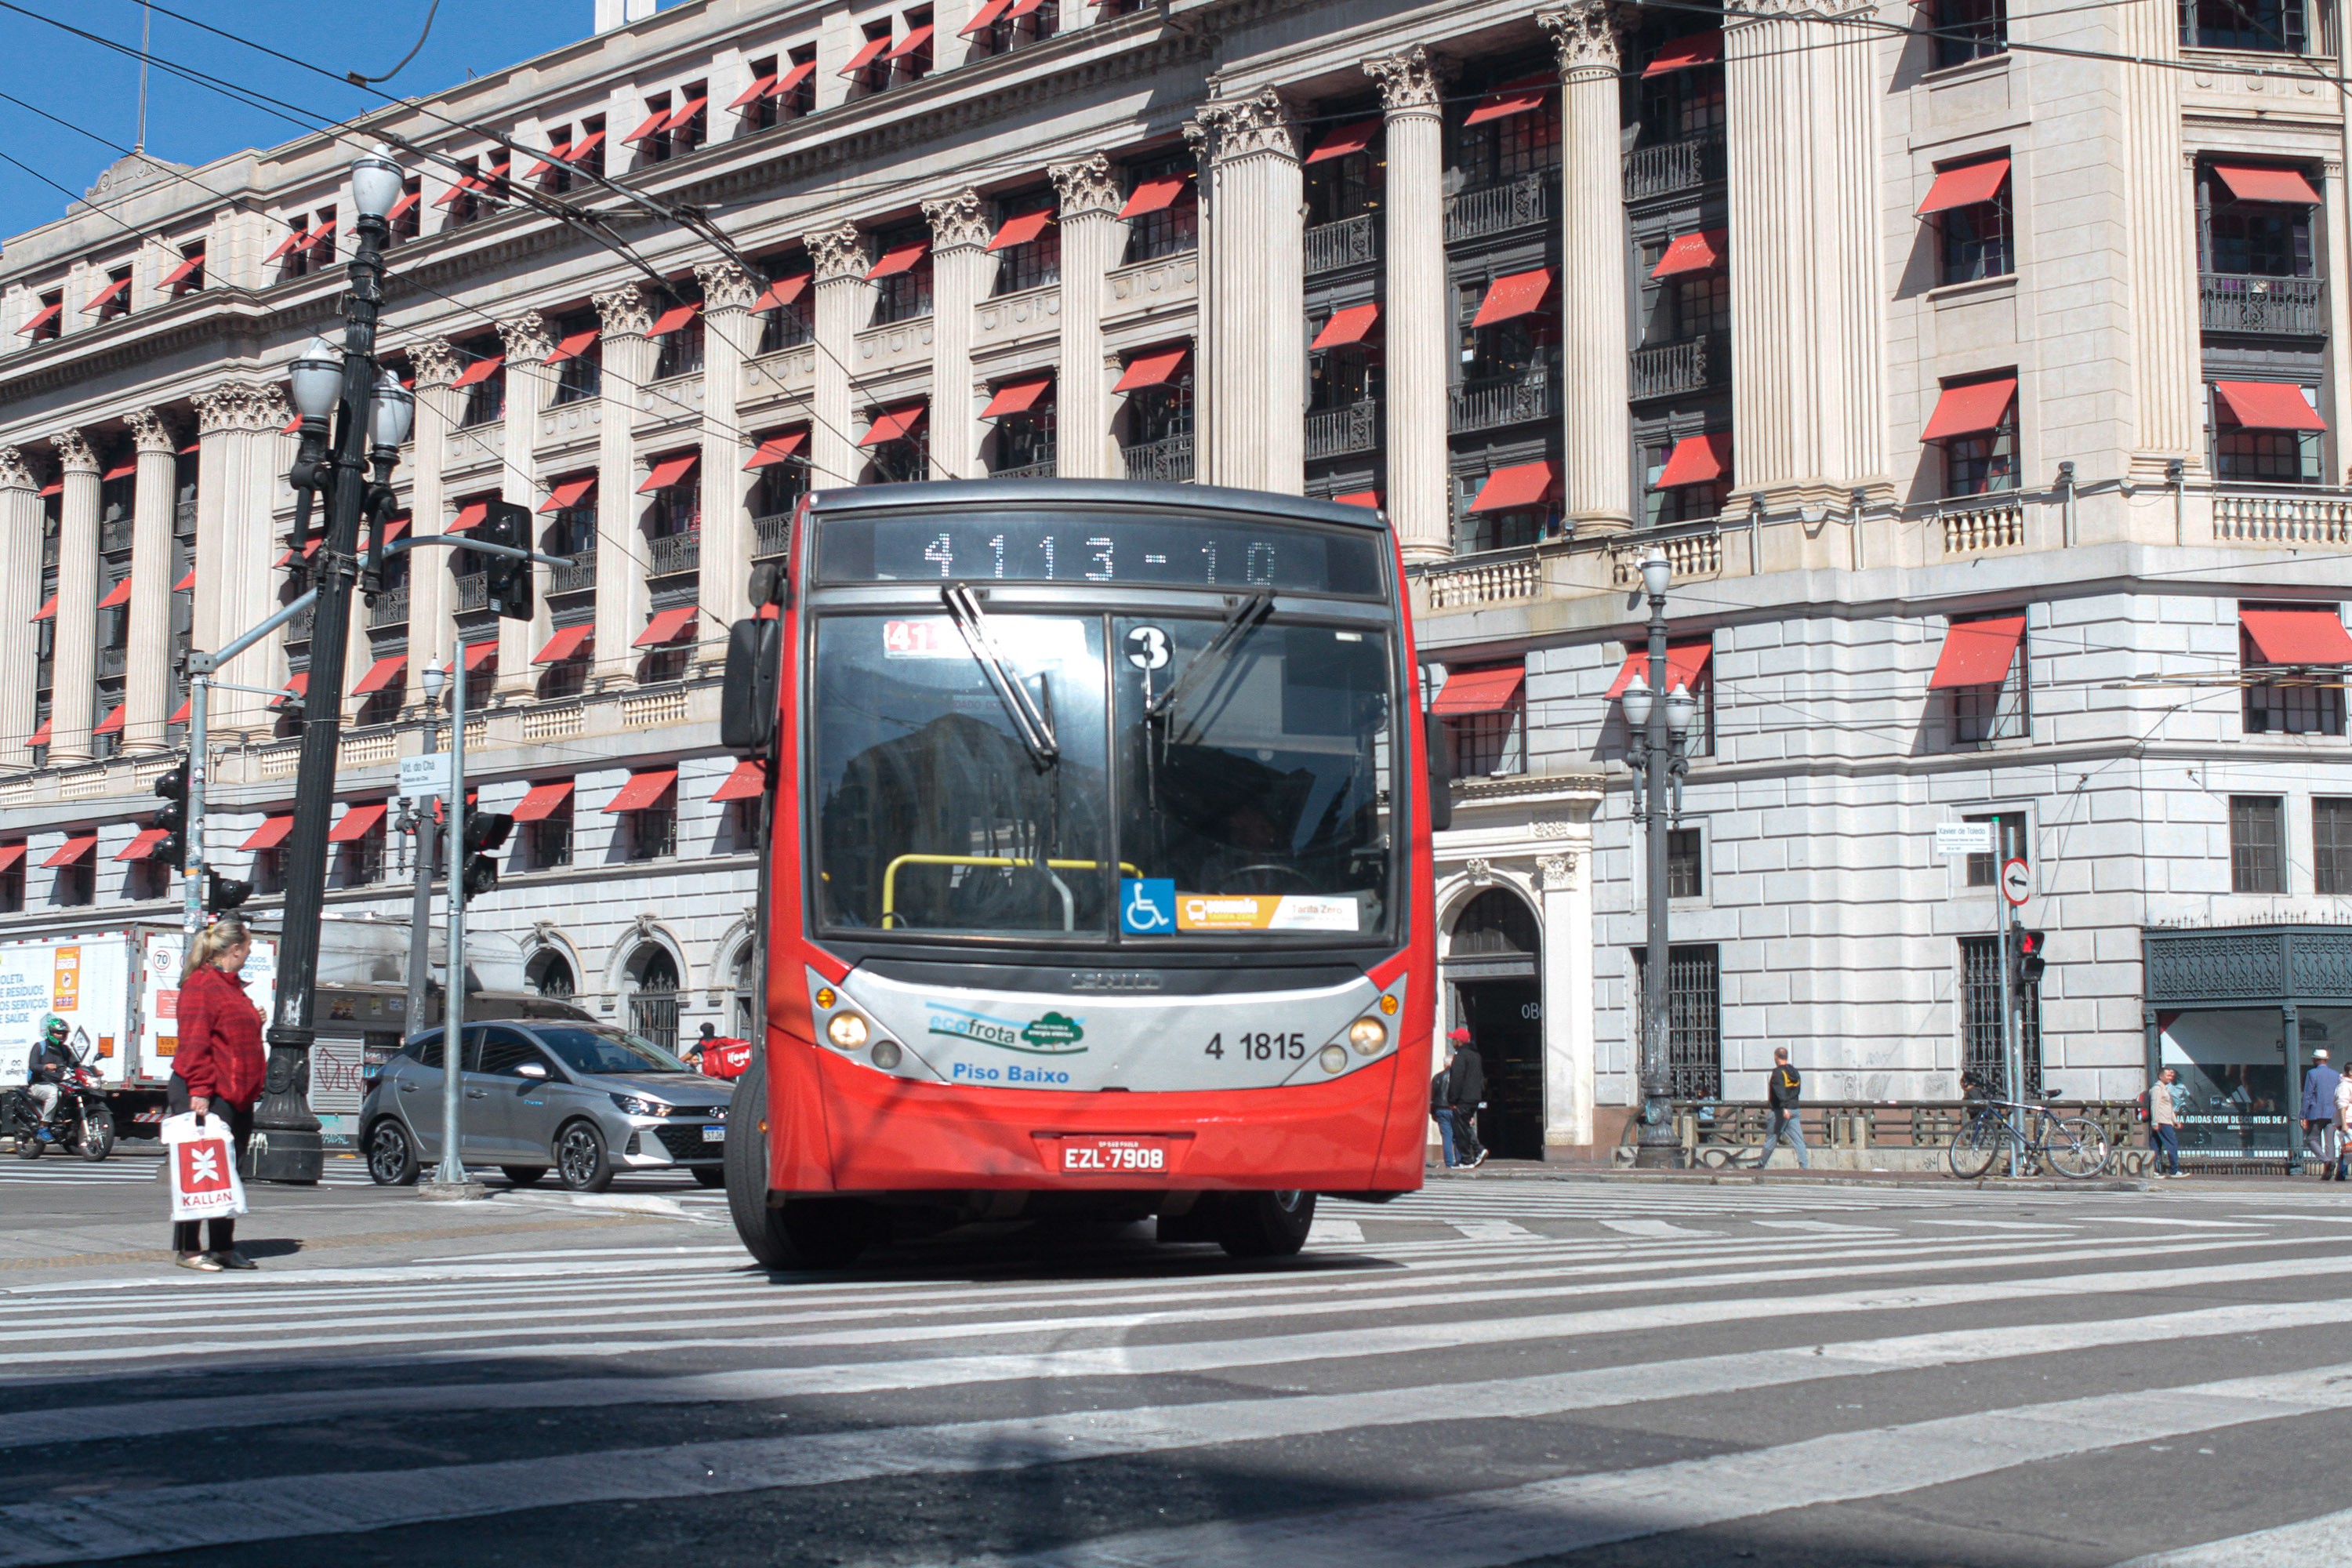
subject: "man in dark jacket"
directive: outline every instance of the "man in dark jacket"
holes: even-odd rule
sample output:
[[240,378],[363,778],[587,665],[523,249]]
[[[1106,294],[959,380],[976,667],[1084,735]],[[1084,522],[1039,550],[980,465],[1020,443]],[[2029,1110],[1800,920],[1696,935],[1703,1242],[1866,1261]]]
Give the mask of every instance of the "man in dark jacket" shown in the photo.
[[1801,1077],[1791,1065],[1788,1048],[1778,1047],[1767,1085],[1770,1121],[1769,1128],[1757,1163],[1759,1169],[1768,1163],[1783,1136],[1793,1145],[1801,1169],[1809,1169],[1809,1154],[1802,1132],[1800,1110]]
[[28,1097],[38,1110],[38,1121],[46,1124],[51,1121],[64,1084],[78,1063],[68,1040],[68,1026],[63,1018],[51,1014],[45,1018],[41,1037],[30,1056]]
[[2336,1094],[2342,1077],[2330,1064],[2328,1052],[2323,1048],[2313,1051],[2314,1063],[2304,1081],[2301,1118],[2304,1127],[2306,1151],[2319,1163],[2322,1180],[2327,1177],[2329,1164],[2336,1159]]
[[1476,1137],[1474,1120],[1486,1094],[1483,1062],[1467,1027],[1456,1027],[1447,1037],[1454,1050],[1445,1076],[1445,1098],[1453,1131],[1454,1164],[1463,1168],[1475,1168],[1486,1161],[1487,1152]]

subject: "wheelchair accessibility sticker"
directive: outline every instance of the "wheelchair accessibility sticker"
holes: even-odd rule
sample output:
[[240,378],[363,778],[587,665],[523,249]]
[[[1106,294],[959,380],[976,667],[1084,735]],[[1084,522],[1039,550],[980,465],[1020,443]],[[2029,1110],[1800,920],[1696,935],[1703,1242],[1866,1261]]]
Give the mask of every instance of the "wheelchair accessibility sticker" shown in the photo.
[[1167,934],[1175,931],[1176,895],[1174,879],[1122,879],[1120,902],[1122,931],[1133,934]]

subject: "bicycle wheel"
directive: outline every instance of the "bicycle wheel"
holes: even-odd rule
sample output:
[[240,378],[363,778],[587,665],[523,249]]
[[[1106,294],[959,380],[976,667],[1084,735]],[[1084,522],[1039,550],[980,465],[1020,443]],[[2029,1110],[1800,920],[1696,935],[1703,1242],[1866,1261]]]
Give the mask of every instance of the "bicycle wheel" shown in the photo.
[[2108,1142],[2097,1125],[2086,1118],[2074,1117],[2054,1121],[2047,1132],[2042,1152],[2046,1164],[2059,1175],[2071,1179],[2084,1179],[2096,1176],[2106,1169],[2112,1156]]
[[1948,1163],[1954,1174],[1968,1180],[1982,1177],[1991,1170],[2007,1144],[2008,1129],[1997,1116],[1983,1114],[1970,1117],[1956,1133],[1948,1152]]

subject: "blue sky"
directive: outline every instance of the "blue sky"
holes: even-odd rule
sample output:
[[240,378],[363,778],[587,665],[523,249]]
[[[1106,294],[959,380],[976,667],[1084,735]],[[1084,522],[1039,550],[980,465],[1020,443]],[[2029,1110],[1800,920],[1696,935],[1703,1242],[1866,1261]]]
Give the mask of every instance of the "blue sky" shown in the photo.
[[[37,19],[43,14],[136,50],[141,35],[142,6],[133,0],[13,0],[22,9],[0,9],[0,90],[126,148],[136,139],[138,61]],[[171,10],[341,74],[386,72],[415,44],[430,0],[167,0]],[[589,34],[593,0],[442,0],[431,36],[417,57],[381,89],[405,97],[426,94]],[[62,216],[68,198],[56,185],[81,193],[118,154],[92,139],[0,100],[0,151],[38,173],[0,161],[0,236],[16,234]],[[152,17],[152,55],[330,119],[348,117],[382,102],[377,97],[158,13]],[[275,144],[308,128],[158,69],[149,72],[147,147],[154,155],[192,165],[247,146]]]

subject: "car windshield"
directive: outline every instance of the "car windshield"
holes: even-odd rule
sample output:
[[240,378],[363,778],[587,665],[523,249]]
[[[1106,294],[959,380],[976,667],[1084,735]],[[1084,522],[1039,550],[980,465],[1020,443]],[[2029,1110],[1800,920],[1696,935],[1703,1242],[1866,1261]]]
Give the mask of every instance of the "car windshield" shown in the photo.
[[554,1027],[542,1026],[532,1030],[540,1041],[568,1068],[582,1074],[636,1076],[657,1073],[693,1073],[695,1069],[659,1047],[637,1036],[607,1027]]

